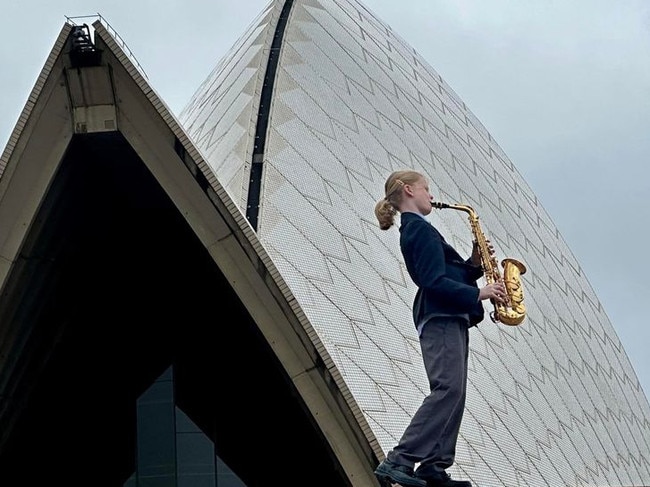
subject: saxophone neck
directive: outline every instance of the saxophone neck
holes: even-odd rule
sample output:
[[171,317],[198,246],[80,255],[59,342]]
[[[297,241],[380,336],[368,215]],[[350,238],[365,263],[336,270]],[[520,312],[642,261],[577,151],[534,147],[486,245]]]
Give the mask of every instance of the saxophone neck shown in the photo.
[[431,204],[433,208],[440,209],[453,209],[463,211],[467,213],[474,219],[478,219],[477,215],[471,206],[459,204],[451,204],[440,202],[432,201]]

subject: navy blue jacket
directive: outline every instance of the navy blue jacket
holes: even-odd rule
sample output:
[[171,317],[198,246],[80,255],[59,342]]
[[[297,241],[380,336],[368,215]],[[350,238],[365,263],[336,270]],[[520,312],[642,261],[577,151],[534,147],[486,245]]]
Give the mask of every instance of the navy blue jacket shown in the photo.
[[413,316],[416,327],[424,318],[434,314],[468,314],[471,327],[484,319],[484,308],[478,298],[479,292],[476,282],[483,274],[481,267],[473,265],[470,260],[464,260],[452,246],[448,244],[438,230],[421,216],[411,212],[401,213],[400,237],[400,247],[409,275],[418,288],[413,304]]

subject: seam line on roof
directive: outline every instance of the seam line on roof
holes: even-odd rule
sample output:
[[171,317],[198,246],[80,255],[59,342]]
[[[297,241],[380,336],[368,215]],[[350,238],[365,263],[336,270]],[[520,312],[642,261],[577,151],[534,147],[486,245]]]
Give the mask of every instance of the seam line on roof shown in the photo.
[[254,140],[254,145],[250,173],[246,210],[246,217],[253,228],[257,231],[261,188],[262,184],[263,167],[265,147],[268,124],[277,68],[279,63],[281,48],[289,17],[294,0],[286,0],[282,8],[276,28],[270,50],[261,93]]

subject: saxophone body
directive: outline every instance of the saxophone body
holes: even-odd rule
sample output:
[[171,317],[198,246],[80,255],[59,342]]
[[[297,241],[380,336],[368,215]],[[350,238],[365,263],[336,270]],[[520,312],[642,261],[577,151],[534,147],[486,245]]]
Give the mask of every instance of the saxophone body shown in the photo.
[[439,209],[447,208],[467,212],[473,235],[477,243],[481,260],[481,265],[484,272],[484,276],[487,283],[503,282],[507,292],[505,303],[498,303],[492,299],[494,310],[489,314],[492,321],[512,326],[521,324],[526,317],[526,309],[523,302],[524,298],[521,277],[526,271],[525,265],[519,261],[511,258],[502,259],[503,274],[501,274],[497,261],[490,249],[485,235],[480,227],[478,216],[472,207],[466,205],[432,202],[432,207]]

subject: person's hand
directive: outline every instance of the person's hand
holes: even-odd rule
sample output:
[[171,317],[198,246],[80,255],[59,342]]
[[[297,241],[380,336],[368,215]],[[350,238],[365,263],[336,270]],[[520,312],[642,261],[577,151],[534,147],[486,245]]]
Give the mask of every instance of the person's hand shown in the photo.
[[[482,265],[480,249],[478,242],[474,239],[471,257],[471,261],[474,265],[478,266]],[[495,250],[489,239],[486,239],[486,243],[490,256],[493,256],[495,254]]]
[[480,254],[480,249],[477,241],[475,240],[474,239],[471,257],[471,261],[474,265],[479,266],[482,264]]
[[500,303],[504,303],[507,299],[506,289],[503,283],[498,282],[496,283],[492,283],[485,286],[479,290],[479,300],[483,300],[488,299],[493,300]]

